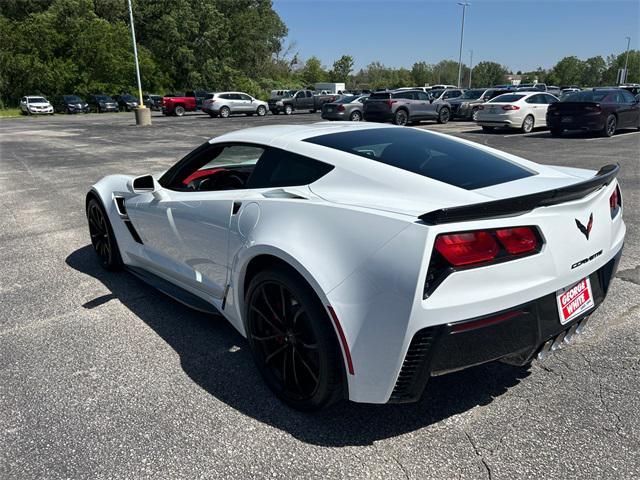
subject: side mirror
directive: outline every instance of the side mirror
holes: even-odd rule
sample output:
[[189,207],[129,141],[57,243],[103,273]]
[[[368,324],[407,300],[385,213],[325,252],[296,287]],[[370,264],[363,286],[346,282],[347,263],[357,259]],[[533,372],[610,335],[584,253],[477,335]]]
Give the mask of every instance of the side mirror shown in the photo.
[[150,192],[155,192],[157,189],[157,183],[151,174],[140,176],[135,178],[130,181],[129,189],[132,193],[136,194],[140,194]]

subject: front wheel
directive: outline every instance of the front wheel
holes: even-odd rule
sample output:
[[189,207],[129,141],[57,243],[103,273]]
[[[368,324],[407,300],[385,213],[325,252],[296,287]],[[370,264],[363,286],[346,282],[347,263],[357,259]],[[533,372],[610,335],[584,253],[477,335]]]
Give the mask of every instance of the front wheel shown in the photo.
[[267,112],[266,107],[263,106],[259,106],[256,112],[258,116],[265,116]]
[[478,108],[474,108],[472,111],[472,117],[471,115],[472,121],[477,121],[478,112]]
[[286,105],[284,109],[285,116],[286,115],[291,115],[293,112],[293,107],[290,105]]
[[532,115],[527,115],[523,121],[521,128],[522,133],[529,133],[533,130],[534,124],[534,119]]
[[615,116],[613,115],[609,115],[606,120],[603,129],[601,133],[602,136],[607,137],[612,137],[615,133],[617,126],[617,120]]
[[110,223],[104,209],[99,201],[95,198],[91,198],[88,203],[86,213],[88,221],[92,245],[102,267],[107,270],[114,271],[120,270],[123,264],[117,243]]
[[437,121],[441,124],[445,124],[449,121],[450,117],[450,112],[449,108],[445,107],[444,107],[440,110]]
[[362,115],[359,111],[355,110],[357,111],[353,111],[350,116],[350,121],[358,122],[362,120]]
[[344,374],[341,351],[331,321],[324,307],[311,288],[297,274],[283,267],[276,267],[259,273],[251,280],[246,297],[246,316],[247,336],[255,362],[267,385],[280,399],[293,408],[305,411],[317,410],[327,406],[342,398]]
[[174,112],[176,116],[181,117],[185,114],[185,109],[183,106],[179,105],[177,107],[176,105]]

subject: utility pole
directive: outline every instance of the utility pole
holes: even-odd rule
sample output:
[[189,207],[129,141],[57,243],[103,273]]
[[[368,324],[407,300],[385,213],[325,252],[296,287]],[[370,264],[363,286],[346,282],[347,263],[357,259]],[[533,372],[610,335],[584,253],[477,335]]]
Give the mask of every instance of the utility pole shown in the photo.
[[128,8],[129,12],[133,47],[138,90],[138,94],[139,100],[138,107],[135,111],[136,121],[136,125],[150,125],[151,121],[150,110],[144,106],[143,98],[140,73],[136,39],[134,23],[131,0],[128,0]]
[[631,38],[632,37],[629,36],[625,37],[627,40],[627,46],[625,58],[624,73],[624,78],[625,79],[621,78],[621,83],[627,83],[627,76],[628,58],[630,43]]
[[473,50],[470,50],[470,69],[469,78],[468,87],[470,90],[472,83],[472,79],[473,61]]
[[457,87],[459,88],[461,87],[462,65],[462,53],[463,49],[464,29],[466,9],[471,4],[467,2],[458,2],[458,6],[459,5],[463,7],[462,18],[461,35],[460,39],[459,60],[459,65],[458,76]]

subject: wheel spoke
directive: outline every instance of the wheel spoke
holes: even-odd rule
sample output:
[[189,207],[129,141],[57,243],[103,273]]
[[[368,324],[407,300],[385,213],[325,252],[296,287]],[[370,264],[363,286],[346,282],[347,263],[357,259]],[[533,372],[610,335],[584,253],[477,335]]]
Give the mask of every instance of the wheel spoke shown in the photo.
[[282,306],[282,322],[285,326],[287,323],[287,311],[285,299],[284,287],[280,284],[280,294]]
[[295,328],[297,321],[300,315],[305,312],[305,309],[303,308],[299,308],[299,309],[295,314],[292,320],[292,327]]
[[284,353],[283,360],[282,375],[283,387],[286,391],[287,382],[287,378],[286,374],[287,370],[287,360],[290,349],[286,349]]
[[251,309],[260,315],[263,320],[265,321],[275,330],[282,336],[284,334],[283,330],[279,327],[278,327],[263,313],[258,309],[255,306],[251,305]]
[[271,340],[278,339],[276,338],[281,338],[284,336],[280,333],[272,335],[264,336],[251,335],[252,339],[257,341],[264,342]]
[[299,351],[295,350],[302,364],[306,368],[316,384],[318,382],[318,378],[312,367],[310,366],[304,357]]
[[270,362],[272,360],[278,355],[287,349],[289,345],[285,343],[285,344],[280,347],[274,351],[265,358],[265,365],[268,365]]
[[284,322],[280,319],[271,305],[268,300],[264,286],[263,285],[261,289],[262,293],[262,296],[265,303],[269,309],[275,319],[279,321],[279,322],[283,327],[285,326]]
[[313,350],[317,350],[318,348],[318,344],[316,343],[305,343],[300,341],[298,342],[304,349]]
[[292,351],[291,360],[292,358],[292,369],[294,381],[295,386],[298,391],[298,392],[303,393],[302,387],[299,380],[297,372],[295,357],[296,350],[295,347]]

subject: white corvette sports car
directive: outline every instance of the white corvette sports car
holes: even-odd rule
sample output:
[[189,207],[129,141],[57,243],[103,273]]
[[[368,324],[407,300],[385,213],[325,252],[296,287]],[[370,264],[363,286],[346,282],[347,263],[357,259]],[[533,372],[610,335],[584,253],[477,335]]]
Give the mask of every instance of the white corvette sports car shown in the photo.
[[291,407],[307,410],[321,408],[341,398],[374,403],[417,401],[430,377],[495,360],[524,365],[569,340],[603,301],[619,261],[625,235],[617,165],[604,166],[600,171],[545,166],[464,140],[412,128],[368,124],[322,123],[311,125],[257,127],[222,135],[197,148],[160,176],[107,176],[92,186],[85,200],[91,239],[102,266],[109,269],[124,268],[178,300],[196,309],[221,313],[248,340],[257,365],[268,386]]

